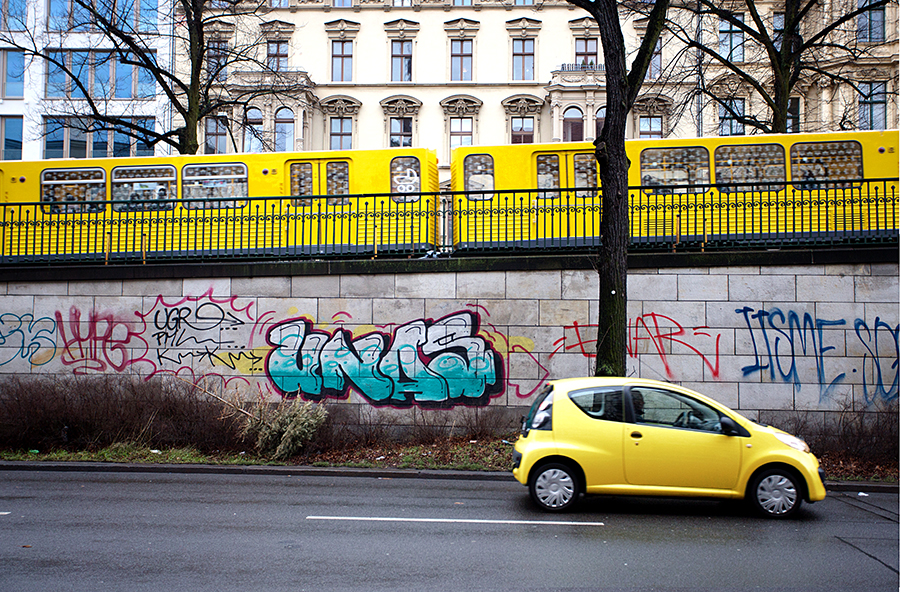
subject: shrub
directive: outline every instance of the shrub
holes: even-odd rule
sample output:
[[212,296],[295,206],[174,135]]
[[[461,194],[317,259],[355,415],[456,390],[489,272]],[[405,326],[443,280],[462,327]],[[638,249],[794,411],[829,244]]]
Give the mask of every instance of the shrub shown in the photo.
[[259,454],[279,460],[283,460],[299,454],[326,420],[327,414],[324,406],[294,399],[282,401],[276,405],[270,405],[260,400],[247,415],[243,430],[244,435],[254,440]]

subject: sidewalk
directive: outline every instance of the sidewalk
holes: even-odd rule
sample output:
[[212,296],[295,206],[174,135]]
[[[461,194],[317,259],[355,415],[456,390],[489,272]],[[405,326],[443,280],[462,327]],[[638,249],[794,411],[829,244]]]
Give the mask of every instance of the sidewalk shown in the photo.
[[[503,472],[374,468],[326,467],[272,465],[230,465],[78,462],[0,461],[0,471],[118,472],[192,474],[225,474],[346,477],[443,479],[454,480],[513,481],[512,472]],[[825,481],[827,491],[842,492],[887,493],[897,494],[900,490],[900,483],[837,481]]]

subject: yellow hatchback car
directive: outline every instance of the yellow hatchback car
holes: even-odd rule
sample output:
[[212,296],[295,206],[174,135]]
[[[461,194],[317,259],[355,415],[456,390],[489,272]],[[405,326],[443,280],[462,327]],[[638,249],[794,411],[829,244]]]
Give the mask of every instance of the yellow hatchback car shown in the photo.
[[723,405],[694,391],[667,383],[645,379],[589,377],[551,381],[536,398],[523,422],[522,433],[515,446],[513,475],[521,483],[528,486],[534,503],[548,511],[561,511],[573,506],[581,493],[594,494],[676,496],[747,499],[761,515],[782,519],[795,513],[804,500],[815,503],[826,496],[820,464],[803,440],[777,429],[755,423]]

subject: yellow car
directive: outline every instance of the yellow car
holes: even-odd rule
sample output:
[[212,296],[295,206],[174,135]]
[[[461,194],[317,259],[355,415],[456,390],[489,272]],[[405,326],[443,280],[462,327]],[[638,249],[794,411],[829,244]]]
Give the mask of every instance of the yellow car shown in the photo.
[[804,500],[815,503],[826,496],[820,465],[804,441],[780,430],[752,422],[731,409],[694,391],[664,382],[642,379],[589,377],[551,381],[537,397],[523,423],[522,434],[515,445],[513,474],[518,481],[527,486],[536,505],[551,512],[571,508],[581,493],[592,494],[675,496],[746,499],[761,515],[783,519],[795,513]]

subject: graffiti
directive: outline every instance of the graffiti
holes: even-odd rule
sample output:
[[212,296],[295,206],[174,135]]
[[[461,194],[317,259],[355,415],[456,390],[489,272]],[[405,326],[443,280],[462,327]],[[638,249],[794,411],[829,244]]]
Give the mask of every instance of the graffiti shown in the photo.
[[479,318],[474,312],[462,311],[436,320],[417,320],[397,327],[392,335],[375,331],[356,337],[347,329],[337,329],[332,332],[314,328],[312,321],[300,318],[279,323],[268,330],[267,340],[274,347],[266,361],[267,373],[278,390],[285,396],[299,396],[308,400],[338,399],[347,398],[352,388],[375,406],[409,407],[414,406],[447,408],[460,404],[472,406],[486,405],[491,398],[503,392],[502,358],[479,333]]
[[2,313],[0,317],[0,367],[18,358],[26,360],[34,366],[45,364],[51,360],[56,354],[56,323],[53,318],[45,317],[36,320],[32,314],[19,315],[12,313]]
[[[900,360],[900,324],[892,327],[877,316],[871,329],[863,319],[857,319],[854,324],[855,332],[867,353],[863,357],[863,392],[866,403],[871,404],[879,398],[886,402],[897,399],[900,392],[900,369],[897,364]],[[868,384],[869,368],[871,363],[874,380],[874,384]],[[889,353],[881,353],[881,346],[886,340]],[[884,369],[883,364],[890,361],[889,369]],[[892,352],[893,358],[889,357]]]
[[[720,374],[719,349],[721,333],[712,333],[707,326],[695,327],[687,331],[681,324],[670,317],[656,313],[648,313],[630,320],[628,324],[627,355],[635,359],[639,357],[639,350],[642,342],[650,342],[652,350],[662,363],[668,379],[672,380],[676,378],[669,363],[667,349],[674,350],[674,346],[679,346],[690,355],[696,355],[709,371],[712,378],[718,379]],[[596,358],[595,343],[592,337],[585,334],[587,329],[591,329],[590,333],[594,333],[598,325],[581,325],[577,323],[565,328],[567,334],[574,331],[575,339],[571,343],[566,336],[557,341],[554,353],[564,350],[578,349],[584,357]],[[703,340],[713,340],[708,347],[715,351],[711,356],[703,353],[701,348]]]
[[86,320],[82,321],[82,311],[74,305],[69,312],[68,319],[64,319],[60,311],[55,312],[55,316],[61,342],[61,363],[72,367],[75,374],[84,374],[111,370],[122,372],[131,365],[139,362],[147,349],[147,343],[142,336],[143,325],[134,321],[117,317],[114,313],[93,311],[88,314]]
[[261,318],[268,318],[272,312],[265,313],[256,319],[250,310],[252,305],[238,306],[236,297],[214,298],[210,290],[198,297],[188,296],[169,303],[163,296],[158,296],[153,307],[147,313],[139,315],[151,329],[149,338],[154,347],[149,353],[153,358],[152,363],[157,371],[175,372],[181,369],[201,366],[226,368],[232,371],[243,371],[250,375],[264,372],[265,346],[260,350],[254,349],[254,339],[259,339]]

